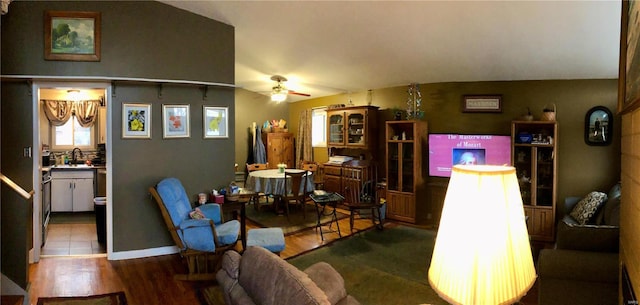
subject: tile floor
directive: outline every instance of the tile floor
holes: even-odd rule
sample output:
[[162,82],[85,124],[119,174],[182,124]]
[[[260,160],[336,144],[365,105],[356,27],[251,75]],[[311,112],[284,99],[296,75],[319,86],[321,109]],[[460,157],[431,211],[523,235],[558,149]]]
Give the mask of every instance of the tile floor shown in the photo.
[[48,234],[45,244],[41,250],[41,256],[73,256],[106,255],[106,249],[104,244],[99,244],[97,240],[96,227],[95,223],[75,223],[53,224],[50,223],[48,227]]

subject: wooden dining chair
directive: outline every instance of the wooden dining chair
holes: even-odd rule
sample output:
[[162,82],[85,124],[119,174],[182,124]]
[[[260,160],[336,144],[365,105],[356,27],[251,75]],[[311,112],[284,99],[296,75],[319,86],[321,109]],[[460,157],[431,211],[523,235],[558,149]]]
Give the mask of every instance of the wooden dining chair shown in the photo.
[[313,176],[313,180],[315,187],[315,189],[322,189],[323,187],[323,168],[319,166],[316,162],[304,161],[302,161],[301,169],[312,172]]
[[350,228],[353,232],[353,226],[356,213],[362,217],[361,211],[368,210],[373,223],[378,229],[383,229],[383,221],[381,210],[381,205],[379,202],[379,189],[377,183],[378,176],[377,173],[377,165],[373,162],[361,162],[360,166],[352,167],[343,179],[343,183],[345,195],[345,200],[343,204],[350,212]]
[[283,202],[287,217],[289,220],[289,206],[292,202],[296,206],[301,206],[303,214],[303,219],[306,219],[305,206],[305,201],[307,196],[306,187],[308,174],[304,171],[288,171],[284,170],[285,180],[287,176],[291,178],[291,183],[285,182],[285,191],[282,197],[281,201]]
[[[264,194],[266,193],[259,192],[249,200],[249,203],[253,203],[255,209],[258,210],[260,209],[260,199],[264,197],[266,204],[269,204],[269,194]],[[255,171],[261,170],[265,170],[269,168],[269,166],[268,162],[266,163],[260,163],[246,164],[247,172],[249,173]],[[245,184],[246,186],[246,181]]]

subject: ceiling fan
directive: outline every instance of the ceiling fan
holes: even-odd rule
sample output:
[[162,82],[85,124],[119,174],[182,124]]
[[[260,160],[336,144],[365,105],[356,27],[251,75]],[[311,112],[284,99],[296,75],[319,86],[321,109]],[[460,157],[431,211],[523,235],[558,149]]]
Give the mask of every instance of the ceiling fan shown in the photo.
[[291,90],[289,90],[282,84],[288,80],[285,77],[278,75],[271,76],[271,80],[276,81],[276,86],[272,87],[271,96],[271,100],[277,102],[281,102],[286,100],[288,94],[308,97],[311,95],[304,93],[298,92]]

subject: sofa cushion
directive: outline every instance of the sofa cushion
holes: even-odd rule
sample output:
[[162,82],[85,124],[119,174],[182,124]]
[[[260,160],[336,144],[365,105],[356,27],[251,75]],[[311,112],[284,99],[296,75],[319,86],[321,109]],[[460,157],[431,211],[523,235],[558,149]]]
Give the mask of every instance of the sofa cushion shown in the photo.
[[607,198],[607,194],[602,192],[593,191],[579,201],[575,206],[570,213],[570,216],[574,218],[578,223],[583,225],[587,223],[595,214],[598,209],[606,202]]
[[304,270],[304,271],[319,288],[323,290],[332,304],[336,304],[341,300],[347,296],[343,277],[329,264],[325,262],[318,262]]
[[223,255],[221,269],[225,271],[228,276],[233,279],[237,279],[239,275],[239,271],[241,256],[238,252],[234,251],[226,251]]
[[247,248],[243,254],[240,264],[239,284],[243,287],[246,293],[257,303],[263,305],[309,305],[316,304],[331,305],[324,292],[312,281],[307,274],[287,262],[275,254],[261,247],[253,246]]
[[603,215],[603,220],[602,225],[616,226],[620,226],[620,197],[616,197],[614,198],[610,198],[607,202],[604,208]]

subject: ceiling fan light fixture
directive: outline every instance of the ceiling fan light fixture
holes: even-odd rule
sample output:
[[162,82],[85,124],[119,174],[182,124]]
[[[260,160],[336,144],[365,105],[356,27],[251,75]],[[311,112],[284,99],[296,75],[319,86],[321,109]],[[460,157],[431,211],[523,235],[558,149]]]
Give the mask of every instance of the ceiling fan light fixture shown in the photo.
[[274,90],[271,95],[271,100],[275,102],[281,102],[285,101],[287,97],[287,93],[286,90]]

